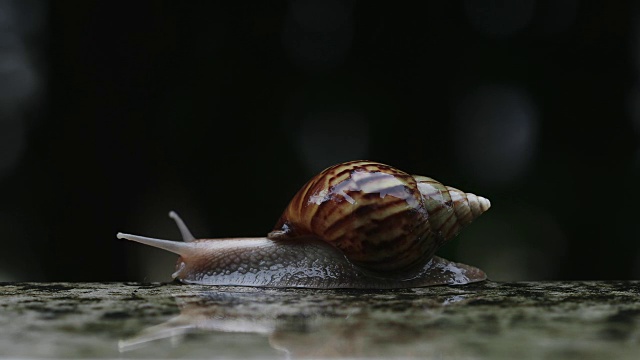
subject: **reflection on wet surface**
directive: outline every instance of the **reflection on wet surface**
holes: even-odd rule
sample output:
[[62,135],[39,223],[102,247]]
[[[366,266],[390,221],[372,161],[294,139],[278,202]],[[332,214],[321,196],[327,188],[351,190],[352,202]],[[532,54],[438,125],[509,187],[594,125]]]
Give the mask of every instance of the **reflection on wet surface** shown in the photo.
[[158,340],[167,339],[173,342],[187,334],[202,331],[261,334],[267,337],[272,348],[297,357],[336,356],[371,356],[376,354],[375,343],[380,340],[389,341],[395,337],[403,343],[419,341],[424,334],[420,329],[414,329],[409,322],[402,324],[404,315],[394,319],[389,317],[394,313],[405,314],[411,309],[433,310],[464,301],[469,295],[448,295],[422,299],[399,298],[379,293],[345,293],[331,301],[319,301],[312,293],[306,296],[296,293],[261,294],[257,298],[255,293],[230,292],[224,293],[210,291],[192,295],[179,295],[174,297],[181,314],[160,324],[143,329],[138,335],[119,341],[119,350],[124,352],[151,345]]
[[505,283],[486,282],[461,286],[378,291],[274,289],[127,283],[99,284],[0,284],[0,357],[131,358],[390,358],[478,358],[563,359],[636,358],[640,353],[640,282],[553,282]]

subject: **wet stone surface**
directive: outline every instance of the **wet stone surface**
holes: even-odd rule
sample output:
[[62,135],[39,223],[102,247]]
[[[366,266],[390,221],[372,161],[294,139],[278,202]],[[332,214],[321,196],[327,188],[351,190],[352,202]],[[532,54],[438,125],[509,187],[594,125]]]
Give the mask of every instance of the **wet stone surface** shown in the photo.
[[487,281],[481,283],[452,287],[445,286],[383,291],[269,289],[242,287],[214,287],[159,283],[0,283],[0,357],[43,358],[229,358],[233,359],[334,358],[405,358],[472,359],[493,358],[546,359],[640,359],[640,281],[578,282],[535,282],[501,283]]

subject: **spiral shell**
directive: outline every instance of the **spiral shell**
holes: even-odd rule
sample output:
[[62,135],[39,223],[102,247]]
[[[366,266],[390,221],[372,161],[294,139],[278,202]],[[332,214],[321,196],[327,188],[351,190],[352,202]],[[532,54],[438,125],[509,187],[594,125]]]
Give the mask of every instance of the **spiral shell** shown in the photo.
[[331,166],[309,180],[292,199],[268,237],[273,240],[301,238],[311,236],[316,237],[340,249],[351,262],[367,270],[388,274],[405,273],[421,267],[430,260],[438,248],[455,236],[458,232],[490,207],[490,203],[487,199],[446,186],[428,177],[411,175],[386,164],[364,160],[357,160]]

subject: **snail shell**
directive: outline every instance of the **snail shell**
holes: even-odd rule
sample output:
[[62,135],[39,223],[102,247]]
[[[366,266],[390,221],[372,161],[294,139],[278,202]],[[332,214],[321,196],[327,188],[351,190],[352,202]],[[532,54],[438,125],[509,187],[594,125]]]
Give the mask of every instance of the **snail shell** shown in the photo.
[[331,166],[310,179],[293,198],[267,237],[251,238],[195,239],[176,213],[170,213],[183,235],[183,243],[118,233],[118,237],[143,243],[180,254],[174,278],[187,283],[281,287],[335,288],[396,288],[448,284],[460,284],[483,280],[487,277],[481,270],[434,256],[438,248],[457,235],[459,231],[491,206],[487,199],[442,184],[428,177],[412,175],[385,164],[363,160],[357,160]]
[[276,225],[276,229],[267,236],[272,239],[295,238],[303,236],[318,237],[338,248],[354,263],[366,269],[386,274],[401,273],[422,267],[446,241],[452,238],[466,225],[491,206],[488,200],[444,185],[428,177],[413,176],[388,165],[369,161],[352,161],[329,167],[314,177],[296,194]]

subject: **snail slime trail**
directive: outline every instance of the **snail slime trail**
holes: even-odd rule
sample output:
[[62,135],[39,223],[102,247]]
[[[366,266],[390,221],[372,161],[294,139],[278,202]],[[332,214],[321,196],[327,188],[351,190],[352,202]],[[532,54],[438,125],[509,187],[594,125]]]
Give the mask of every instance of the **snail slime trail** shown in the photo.
[[490,202],[485,198],[447,186],[429,177],[408,174],[391,166],[374,161],[358,160],[333,165],[313,177],[296,193],[270,233],[265,237],[196,239],[179,216],[174,211],[168,214],[176,222],[184,241],[178,242],[121,233],[116,234],[118,238],[134,241],[176,253],[180,256],[173,277],[187,284],[228,285],[265,287],[389,289],[444,285],[458,285],[485,280],[487,275],[481,270],[468,265],[452,262],[434,255],[439,248],[458,234],[460,230],[490,208]]

